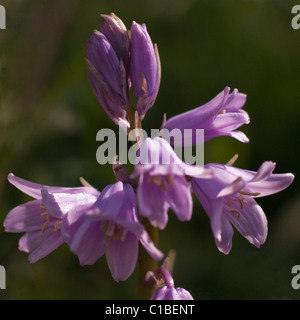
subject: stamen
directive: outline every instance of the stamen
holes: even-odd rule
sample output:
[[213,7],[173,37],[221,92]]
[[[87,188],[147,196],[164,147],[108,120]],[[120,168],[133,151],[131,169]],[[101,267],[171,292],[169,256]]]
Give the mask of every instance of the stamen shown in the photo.
[[116,225],[116,229],[113,236],[115,240],[120,240],[121,236],[122,238],[123,231],[123,227],[120,225]]
[[231,202],[228,200],[225,201],[227,206],[231,207]]
[[124,242],[126,238],[127,230],[124,229],[123,226],[116,223],[109,221],[105,220],[101,222],[100,228],[104,233],[104,237],[103,242],[106,246],[107,245],[109,244],[112,237],[113,237],[114,240],[119,240],[123,242]]
[[174,187],[175,185],[175,183],[172,174],[171,176],[170,174],[166,176],[166,179],[167,183]]
[[108,221],[107,220],[103,220],[100,225],[101,232],[102,230],[105,234],[106,233],[108,226]]
[[160,185],[162,180],[160,176],[153,176],[152,178],[152,182],[158,185],[159,187]]
[[231,209],[231,213],[236,214],[239,219],[240,217],[240,212],[239,211],[235,209]]
[[121,241],[124,242],[126,238],[127,230],[126,231],[123,227],[122,230],[123,228],[122,234],[120,238]]
[[41,214],[41,218],[45,219],[43,218],[49,218],[50,216],[48,212],[44,212],[42,213]]
[[166,191],[167,190],[166,185],[164,179],[162,179],[159,175],[155,176],[150,176],[149,174],[148,181],[150,183],[154,183],[161,188],[162,191]]
[[80,177],[80,179],[79,179],[81,183],[83,186],[93,188],[84,178]]
[[244,190],[241,190],[239,193],[243,195],[252,196],[257,196],[261,194],[258,192],[255,193],[254,191],[254,193],[248,192]]
[[60,222],[62,221],[57,220],[54,224],[53,232],[56,232],[61,229],[61,223]]
[[41,230],[43,234],[47,228],[50,224],[51,223],[49,219],[47,219],[47,220],[43,225]]
[[219,111],[218,114],[225,114],[227,111],[224,109],[223,109]]
[[238,158],[238,154],[235,154],[227,163],[226,165],[228,166],[232,166],[236,161]]
[[243,209],[243,205],[247,203],[247,200],[246,202],[242,196],[239,198],[235,198],[234,201],[236,201],[240,203],[241,209]]
[[107,229],[105,234],[110,237],[113,236],[113,235],[115,231],[115,225],[114,223],[110,223]]
[[111,237],[106,235],[105,234],[104,239],[103,241],[104,245],[108,245],[110,241]]

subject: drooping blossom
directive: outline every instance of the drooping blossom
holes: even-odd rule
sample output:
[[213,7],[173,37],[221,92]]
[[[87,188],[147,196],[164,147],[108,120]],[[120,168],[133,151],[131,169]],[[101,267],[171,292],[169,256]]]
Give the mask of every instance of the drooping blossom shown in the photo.
[[260,167],[257,172],[241,169],[231,166],[212,163],[204,166],[214,172],[213,178],[207,180],[194,178],[191,183],[192,189],[210,218],[211,227],[215,240],[218,249],[225,254],[229,253],[232,247],[232,239],[234,231],[232,225],[254,246],[259,247],[265,242],[268,230],[267,219],[264,212],[255,199],[259,197],[267,196],[281,191],[288,187],[292,182],[294,178],[293,174],[289,173],[283,174],[272,174],[275,167],[275,163],[270,161],[266,161]]
[[107,262],[113,277],[117,281],[121,281],[125,280],[131,275],[135,268],[137,259],[139,242],[143,245],[150,255],[156,260],[162,259],[163,255],[155,246],[145,229],[138,220],[135,192],[130,184],[119,181],[114,184],[106,186],[99,197],[92,207],[84,213],[80,210],[74,207],[68,214],[64,226],[69,233],[69,243],[71,251],[78,255],[79,261],[81,265],[90,265],[95,263],[99,258],[105,254]]
[[146,113],[153,105],[157,96],[160,84],[161,74],[161,66],[157,46],[153,44],[145,24],[141,25],[133,21],[131,29],[130,46],[130,77],[133,93],[138,97],[137,108],[138,113],[141,119],[143,119]]
[[[197,129],[204,129],[204,142],[219,136],[230,136],[242,142],[248,142],[249,140],[243,132],[235,130],[244,124],[248,124],[250,121],[248,113],[241,109],[244,105],[246,101],[246,94],[240,93],[235,88],[231,94],[230,92],[230,88],[226,87],[225,89],[209,102],[199,107],[173,117],[165,121],[162,127],[170,131],[174,129],[180,129],[183,133],[186,128],[192,130],[192,138],[189,145],[196,145],[196,137]],[[180,144],[187,146],[187,141],[180,141]]]
[[200,178],[205,178],[205,174],[203,168],[190,165],[185,163],[180,159],[167,141],[159,137],[153,139],[148,138],[142,143],[137,157],[133,177],[139,177],[137,192],[140,214],[148,218],[152,225],[164,230],[168,220],[168,216],[167,212],[171,208],[174,212],[180,221],[187,221],[191,219],[193,205],[190,186],[186,179],[186,175],[197,176]]
[[66,238],[62,231],[62,224],[69,210],[75,207],[79,210],[84,210],[88,208],[95,202],[99,195],[98,191],[91,187],[76,187],[72,188],[60,187],[52,187],[38,184],[22,179],[11,174],[8,177],[9,182],[23,192],[36,199],[20,205],[11,210],[6,217],[4,221],[5,232],[24,233],[19,242],[19,250],[29,253],[29,261],[33,263],[45,257],[66,241]]
[[174,281],[170,273],[166,268],[162,267],[160,267],[155,273],[156,277],[160,278],[161,282],[162,280],[162,285],[156,289],[150,299],[151,300],[194,300],[194,299],[190,293],[186,290],[180,287],[175,288]]
[[128,77],[126,69],[127,68],[129,53],[129,40],[128,31],[120,19],[115,16],[111,16],[103,15],[100,27],[100,31],[96,30],[88,39],[86,56],[88,75],[92,88],[100,104],[104,110],[113,121],[124,129],[130,126],[126,118],[126,113],[125,108],[130,104],[127,92],[128,88]]

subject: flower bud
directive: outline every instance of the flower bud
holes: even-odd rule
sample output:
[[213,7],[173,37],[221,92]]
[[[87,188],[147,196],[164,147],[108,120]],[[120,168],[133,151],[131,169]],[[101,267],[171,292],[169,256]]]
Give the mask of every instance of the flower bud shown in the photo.
[[126,27],[120,18],[118,18],[115,14],[111,13],[110,15],[101,15],[100,28],[100,32],[104,34],[110,43],[118,57],[118,58],[122,60],[126,71],[128,67],[129,53],[129,38],[128,31]]
[[130,60],[130,76],[133,93],[138,97],[137,108],[139,116],[143,119],[148,109],[152,107],[156,98],[159,89],[161,74],[160,60],[158,52],[157,46],[153,44],[146,28],[145,24],[141,25],[137,23],[133,22],[131,29],[130,49],[131,53]]
[[98,31],[94,31],[93,35],[88,38],[87,47],[87,55],[86,59],[89,79],[95,94],[102,107],[112,120],[119,125],[120,119],[122,123],[127,122],[126,117],[126,113],[123,108],[129,104],[127,94],[127,79],[126,72],[123,61],[117,55],[112,45],[104,34]]

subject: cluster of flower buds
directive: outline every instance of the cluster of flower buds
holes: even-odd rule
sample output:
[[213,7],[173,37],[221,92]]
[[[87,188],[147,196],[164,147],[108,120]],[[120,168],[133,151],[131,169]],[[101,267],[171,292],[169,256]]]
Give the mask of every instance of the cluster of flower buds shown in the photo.
[[141,25],[134,21],[129,32],[121,20],[115,14],[101,16],[100,28],[93,33],[89,38],[87,44],[87,52],[86,56],[88,75],[94,92],[101,106],[112,120],[117,124],[124,127],[129,127],[128,117],[125,110],[132,108],[130,89],[138,100],[136,109],[140,118],[143,119],[147,111],[154,103],[159,89],[161,72],[160,67],[160,61],[157,46],[153,44],[151,39],[147,31],[145,24]]
[[[168,221],[168,213],[171,209],[180,221],[188,221],[192,219],[193,211],[193,202],[192,193],[194,193],[209,217],[214,240],[219,251],[227,255],[231,251],[234,228],[254,246],[259,247],[265,242],[268,230],[267,219],[263,210],[255,199],[282,191],[292,183],[294,177],[291,173],[273,174],[275,163],[270,161],[263,162],[257,172],[233,167],[236,156],[226,164],[210,163],[201,166],[188,164],[179,158],[175,152],[176,141],[168,142],[162,134],[154,138],[139,139],[136,161],[133,172],[129,173],[124,165],[117,162],[113,166],[116,182],[108,185],[100,192],[82,180],[83,186],[74,188],[52,187],[41,185],[27,181],[10,174],[8,178],[11,184],[35,199],[11,209],[4,222],[5,231],[25,233],[20,240],[19,249],[29,253],[29,262],[34,262],[46,256],[63,243],[67,243],[71,251],[78,255],[81,265],[94,264],[104,254],[113,277],[117,281],[124,281],[133,273],[137,261],[139,243],[143,246],[151,257],[157,261],[163,259],[163,253],[159,250],[142,222],[146,221],[153,228],[162,230],[166,228]],[[130,33],[119,18],[113,15],[101,15],[100,31],[96,31],[89,37],[87,47],[87,63],[89,79],[96,96],[105,111],[115,123],[128,129],[141,129],[141,121],[156,99],[160,82],[160,63],[157,47],[152,42],[145,26],[133,22]],[[242,109],[246,101],[246,95],[235,89],[230,94],[230,87],[226,88],[206,104],[167,120],[165,115],[162,128],[168,130],[176,129],[183,132],[187,129],[192,130],[192,139],[188,142],[193,146],[197,143],[196,134],[198,129],[204,129],[204,141],[221,136],[230,136],[242,142],[250,141],[244,133],[235,129],[250,122],[248,113]],[[193,299],[185,289],[175,288],[171,273],[163,266],[151,274],[162,281],[162,285],[153,294],[152,299]],[[131,104],[130,89],[137,98],[136,107]]]

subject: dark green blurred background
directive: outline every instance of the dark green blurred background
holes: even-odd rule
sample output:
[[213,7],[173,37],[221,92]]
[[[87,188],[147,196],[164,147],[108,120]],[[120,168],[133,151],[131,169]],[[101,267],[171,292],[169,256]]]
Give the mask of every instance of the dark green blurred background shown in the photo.
[[80,267],[76,256],[64,245],[44,259],[32,265],[27,260],[27,254],[17,251],[19,234],[5,234],[2,225],[6,214],[14,207],[31,199],[8,184],[6,177],[9,172],[29,180],[48,185],[67,186],[78,186],[80,175],[101,190],[106,184],[115,182],[110,165],[100,166],[95,157],[99,144],[96,140],[96,133],[102,128],[117,129],[98,104],[88,82],[84,58],[87,35],[99,26],[99,14],[115,12],[129,28],[133,20],[146,24],[153,41],[158,44],[162,66],[162,82],[157,100],[144,121],[145,129],[159,128],[164,111],[171,116],[201,105],[212,98],[227,86],[238,89],[248,95],[246,108],[251,118],[251,123],[241,129],[251,138],[247,145],[226,137],[213,140],[205,144],[205,161],[225,163],[237,152],[240,156],[235,166],[256,170],[264,160],[274,160],[277,164],[276,173],[293,172],[297,178],[290,188],[278,194],[259,200],[269,220],[269,233],[266,243],[259,249],[252,246],[235,231],[232,252],[227,257],[216,249],[206,215],[196,200],[192,222],[180,223],[170,211],[170,221],[165,231],[160,232],[160,247],[166,253],[171,249],[178,251],[174,272],[175,285],[185,287],[197,299],[299,299],[300,292],[291,287],[291,268],[300,262],[300,229],[299,166],[300,70],[300,31],[291,28],[291,9],[298,1],[276,0],[122,0],[92,0],[88,1],[62,0],[1,0],[7,12],[7,30],[0,30],[0,211],[0,264],[7,269],[7,290],[0,290],[0,299],[135,299],[136,273],[123,283],[114,283],[103,257],[93,266]]

